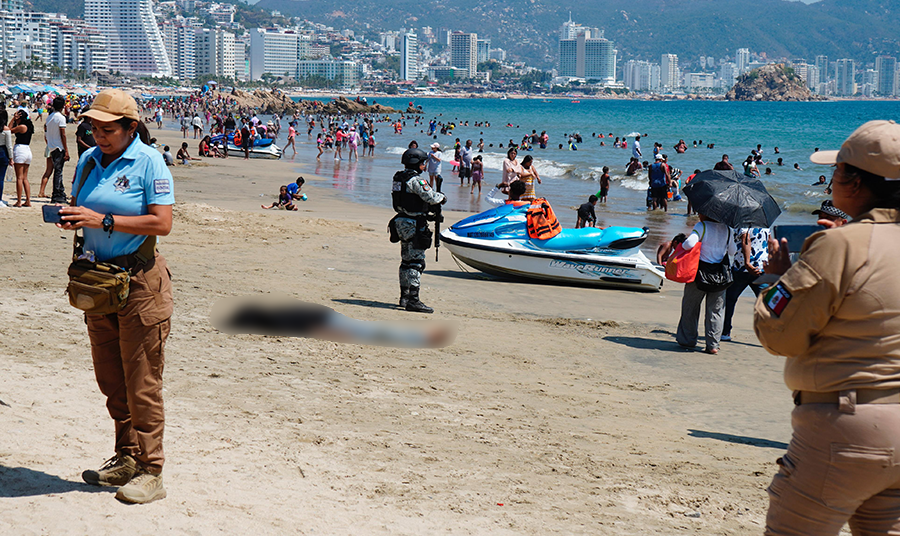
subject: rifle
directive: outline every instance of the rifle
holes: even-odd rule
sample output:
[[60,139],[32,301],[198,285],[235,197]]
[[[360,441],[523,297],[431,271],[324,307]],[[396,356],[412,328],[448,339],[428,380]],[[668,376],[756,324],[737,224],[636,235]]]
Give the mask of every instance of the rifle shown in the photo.
[[[435,210],[434,216],[435,226],[434,240],[435,252],[435,261],[438,262],[439,258],[440,234],[441,222],[443,221],[442,210],[442,204],[437,204]],[[435,180],[436,184],[436,192],[441,193],[443,179],[441,175],[437,175]]]

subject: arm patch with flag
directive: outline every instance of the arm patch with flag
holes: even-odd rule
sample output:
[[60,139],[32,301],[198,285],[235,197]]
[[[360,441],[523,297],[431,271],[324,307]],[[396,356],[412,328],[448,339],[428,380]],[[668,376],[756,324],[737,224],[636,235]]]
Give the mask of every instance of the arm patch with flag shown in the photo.
[[765,305],[776,317],[780,317],[781,314],[787,306],[792,298],[791,293],[786,290],[783,285],[779,283],[767,292],[765,296]]

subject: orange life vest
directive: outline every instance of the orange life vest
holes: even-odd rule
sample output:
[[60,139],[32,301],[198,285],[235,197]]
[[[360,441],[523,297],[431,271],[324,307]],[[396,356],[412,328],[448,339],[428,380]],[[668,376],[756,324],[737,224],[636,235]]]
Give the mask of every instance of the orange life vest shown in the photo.
[[236,130],[233,136],[233,141],[234,145],[239,146],[241,145],[242,139],[241,135],[240,130]]
[[535,239],[546,240],[555,236],[561,232],[561,226],[552,208],[545,199],[540,198],[534,200],[531,205],[526,214],[527,229],[529,237]]

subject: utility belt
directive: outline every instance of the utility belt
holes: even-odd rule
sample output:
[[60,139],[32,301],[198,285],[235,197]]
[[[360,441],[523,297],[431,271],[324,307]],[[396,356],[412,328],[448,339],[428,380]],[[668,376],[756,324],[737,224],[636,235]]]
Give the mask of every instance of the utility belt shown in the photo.
[[794,391],[794,402],[796,406],[811,404],[834,404],[839,406],[840,411],[847,413],[853,413],[856,405],[865,404],[900,404],[900,389],[851,389],[842,391],[826,392]]
[[433,234],[428,225],[428,221],[433,221],[434,217],[429,215],[423,214],[415,216],[411,216],[404,213],[398,213],[388,222],[388,229],[390,233],[390,241],[394,244],[403,240],[396,225],[398,218],[410,219],[415,220],[415,233],[411,240],[414,248],[425,250],[431,248],[432,242]]

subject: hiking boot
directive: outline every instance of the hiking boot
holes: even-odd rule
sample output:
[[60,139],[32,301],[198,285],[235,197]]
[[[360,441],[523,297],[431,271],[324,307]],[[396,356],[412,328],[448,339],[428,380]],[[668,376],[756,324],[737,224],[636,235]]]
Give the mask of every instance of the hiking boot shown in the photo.
[[409,287],[404,287],[400,286],[401,294],[399,302],[399,306],[402,308],[406,308],[408,301]]
[[126,484],[118,489],[116,495],[116,499],[126,502],[139,504],[143,504],[165,498],[167,494],[163,484],[163,479],[162,475],[155,475],[145,472],[139,472]]
[[408,299],[407,303],[405,307],[406,311],[412,312],[429,313],[429,314],[435,311],[420,301],[419,296],[419,287],[410,287]]
[[82,477],[85,482],[89,484],[101,486],[122,486],[128,483],[138,471],[137,465],[134,458],[126,454],[118,454],[118,453],[103,463],[99,471],[87,470],[82,473]]

